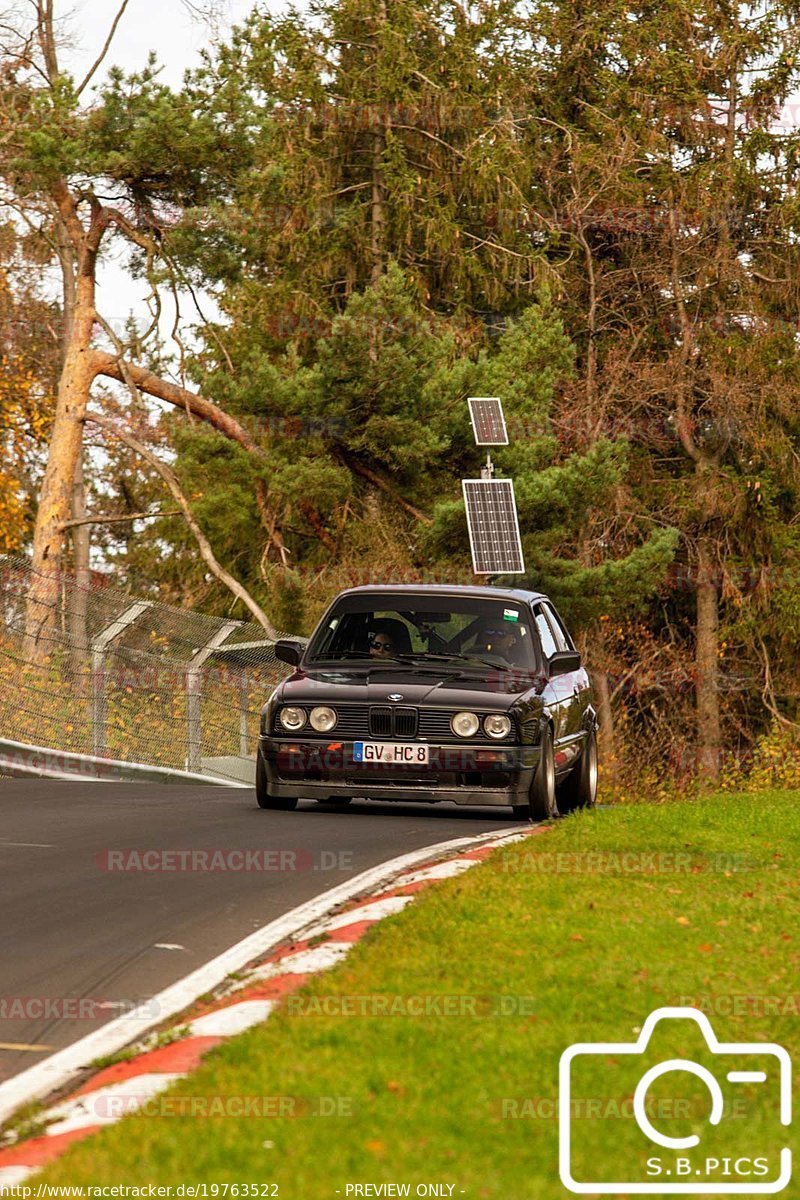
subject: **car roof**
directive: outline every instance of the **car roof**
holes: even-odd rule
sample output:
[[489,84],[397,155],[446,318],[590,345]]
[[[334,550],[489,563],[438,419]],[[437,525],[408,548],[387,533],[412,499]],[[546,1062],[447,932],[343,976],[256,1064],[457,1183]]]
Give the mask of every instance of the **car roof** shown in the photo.
[[487,599],[507,598],[525,603],[548,598],[542,593],[525,589],[487,585],[433,584],[385,584],[364,585],[344,590],[337,595],[337,599],[349,596],[361,595],[404,594],[422,594],[436,596],[468,596]]

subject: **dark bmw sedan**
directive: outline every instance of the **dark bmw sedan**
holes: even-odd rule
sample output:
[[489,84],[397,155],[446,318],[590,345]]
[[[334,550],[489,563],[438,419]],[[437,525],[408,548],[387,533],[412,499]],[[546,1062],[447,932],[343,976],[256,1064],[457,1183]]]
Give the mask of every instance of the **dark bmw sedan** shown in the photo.
[[383,586],[358,587],[338,595],[307,644],[286,639],[275,644],[278,657],[296,668],[279,686],[263,709],[256,784],[261,808],[293,809],[301,797],[331,804],[348,804],[352,798],[430,802],[449,801],[464,805],[509,805],[519,818],[541,820],[594,804],[597,782],[596,718],[589,679],[568,632],[546,595],[521,590],[482,586]]

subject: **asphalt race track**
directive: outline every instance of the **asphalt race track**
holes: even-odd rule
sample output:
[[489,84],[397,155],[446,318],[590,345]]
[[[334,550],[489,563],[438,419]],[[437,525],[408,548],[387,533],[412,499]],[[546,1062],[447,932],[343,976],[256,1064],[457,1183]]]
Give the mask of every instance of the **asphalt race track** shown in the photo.
[[0,1082],[143,1002],[266,923],[350,877],[397,855],[453,838],[511,826],[510,810],[358,803],[337,812],[306,801],[293,813],[259,811],[253,791],[209,787],[0,780]]

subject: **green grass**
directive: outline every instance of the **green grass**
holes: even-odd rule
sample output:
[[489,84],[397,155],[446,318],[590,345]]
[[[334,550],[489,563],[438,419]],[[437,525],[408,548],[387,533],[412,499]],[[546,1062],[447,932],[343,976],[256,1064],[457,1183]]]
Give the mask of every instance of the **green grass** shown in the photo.
[[130,1061],[139,1055],[163,1048],[187,1037],[190,1028],[186,1025],[164,1030],[138,1043],[111,1054],[99,1056],[91,1062],[90,1066],[98,1071],[118,1064]]
[[40,1136],[46,1131],[48,1122],[44,1119],[45,1105],[40,1102],[34,1102],[18,1109],[11,1120],[4,1125],[0,1139],[0,1148],[13,1144],[19,1141]]
[[[42,1176],[50,1184],[277,1183],[283,1200],[344,1197],[347,1183],[398,1183],[454,1183],[454,1197],[545,1198],[568,1196],[558,1179],[558,1125],[551,1115],[558,1092],[558,1057],[573,1041],[630,1041],[651,1009],[693,1000],[708,1011],[718,1036],[727,1041],[776,1041],[800,1053],[797,998],[800,793],[769,793],[753,796],[724,796],[690,804],[603,809],[569,819],[423,895],[418,901],[368,934],[340,967],[314,980],[296,999],[262,1026],[216,1049],[198,1072],[169,1092],[176,1112],[179,1098],[292,1097],[293,1116],[134,1116],[76,1147]],[[576,1117],[579,1168],[613,1178],[617,1161],[632,1170],[639,1144],[632,1122]],[[749,1154],[773,1153],[781,1145],[772,1090],[744,1084],[748,1120],[738,1121],[732,1139]],[[620,1061],[601,1056],[581,1078],[579,1096],[623,1101],[636,1082]],[[447,997],[460,1015],[325,1015],[326,1007],[359,1006],[374,996],[391,1011],[414,997]],[[681,1032],[658,1048],[670,1056],[695,1055],[694,1038]],[[705,1128],[696,1106],[687,1119],[693,1131]],[[339,1115],[317,1116],[324,1096]],[[682,1100],[698,1101],[691,1087]]]

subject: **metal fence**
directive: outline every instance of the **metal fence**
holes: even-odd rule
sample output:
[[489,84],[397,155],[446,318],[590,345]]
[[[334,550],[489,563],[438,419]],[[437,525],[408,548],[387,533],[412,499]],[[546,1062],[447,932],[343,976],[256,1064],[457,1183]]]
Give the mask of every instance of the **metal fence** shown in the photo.
[[[25,651],[26,598],[33,577],[30,564],[23,559],[0,557],[0,740],[62,751],[65,763],[69,755],[86,755],[102,762],[135,763],[204,775],[211,781],[253,783],[260,708],[288,668],[274,657],[274,643],[256,623],[217,618],[125,594],[94,575],[90,585],[82,588],[73,577],[62,574],[38,643],[44,651],[39,662]],[[0,773],[11,773],[5,754],[0,761]]]

